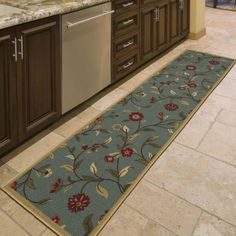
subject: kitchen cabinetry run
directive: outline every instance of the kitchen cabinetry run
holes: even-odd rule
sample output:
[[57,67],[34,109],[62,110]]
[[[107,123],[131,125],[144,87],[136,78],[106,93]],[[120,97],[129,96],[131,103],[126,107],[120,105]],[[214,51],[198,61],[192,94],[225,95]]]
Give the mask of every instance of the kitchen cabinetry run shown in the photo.
[[116,13],[113,17],[113,40],[112,44],[113,52],[113,81],[123,78],[126,75],[172,46],[188,35],[189,31],[189,14],[190,0],[122,0],[118,1],[113,1],[113,7]]
[[54,121],[60,116],[61,99],[60,58],[60,42],[59,25],[58,16],[49,18],[18,26],[13,28],[8,31],[1,31],[0,38],[0,114],[0,155],[33,135],[37,132],[41,130]]

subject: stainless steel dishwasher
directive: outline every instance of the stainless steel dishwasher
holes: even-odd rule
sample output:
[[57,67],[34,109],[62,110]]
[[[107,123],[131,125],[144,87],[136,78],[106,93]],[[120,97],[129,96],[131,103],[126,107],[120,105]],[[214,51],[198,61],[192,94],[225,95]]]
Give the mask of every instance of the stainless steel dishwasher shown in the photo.
[[62,112],[63,114],[75,107],[107,86],[111,83],[111,15],[114,11],[111,10],[111,3],[105,3],[68,14],[62,15]]

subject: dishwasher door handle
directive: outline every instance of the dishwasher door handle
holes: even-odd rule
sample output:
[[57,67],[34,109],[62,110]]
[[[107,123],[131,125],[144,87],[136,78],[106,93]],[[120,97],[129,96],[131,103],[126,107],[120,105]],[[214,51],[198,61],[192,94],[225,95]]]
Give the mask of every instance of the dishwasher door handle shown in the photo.
[[115,13],[115,11],[113,10],[111,11],[104,11],[104,13],[94,16],[90,18],[89,18],[76,22],[71,23],[73,22],[67,22],[67,23],[66,27],[69,28],[71,28],[84,23],[94,20],[101,17]]

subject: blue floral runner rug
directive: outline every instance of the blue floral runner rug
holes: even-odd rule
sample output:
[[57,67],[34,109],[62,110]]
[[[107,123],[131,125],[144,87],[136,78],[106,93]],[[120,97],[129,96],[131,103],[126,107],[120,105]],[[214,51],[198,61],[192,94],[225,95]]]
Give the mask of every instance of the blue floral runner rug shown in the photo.
[[9,184],[3,188],[9,195],[59,235],[72,235],[76,236],[95,235],[100,231],[142,178],[147,171],[184,127],[204,101],[224,77],[235,63],[233,59],[187,50],[181,55],[119,102],[108,109],[85,127],[55,149],[27,171],[16,178]]

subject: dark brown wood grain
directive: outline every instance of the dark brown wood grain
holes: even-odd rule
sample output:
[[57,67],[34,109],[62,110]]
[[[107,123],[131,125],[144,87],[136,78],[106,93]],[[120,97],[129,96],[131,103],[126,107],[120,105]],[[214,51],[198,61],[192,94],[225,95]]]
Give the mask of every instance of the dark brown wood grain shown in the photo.
[[16,104],[17,100],[16,95],[16,64],[12,56],[14,52],[12,41],[14,34],[10,28],[9,30],[2,30],[0,33],[0,153],[4,153],[9,150],[17,144],[17,119]]

